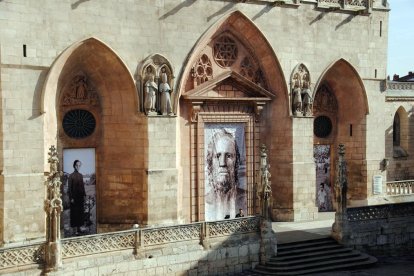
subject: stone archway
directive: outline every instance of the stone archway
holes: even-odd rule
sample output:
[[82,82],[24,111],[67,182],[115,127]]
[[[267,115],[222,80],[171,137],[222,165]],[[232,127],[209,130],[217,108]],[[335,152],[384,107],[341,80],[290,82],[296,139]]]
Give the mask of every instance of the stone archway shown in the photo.
[[[288,117],[290,109],[286,84],[280,65],[269,43],[254,23],[238,10],[226,16],[207,31],[195,46],[189,55],[188,60],[179,79],[178,88],[179,93],[177,114],[180,118],[180,129],[182,140],[180,147],[180,157],[181,167],[185,168],[182,174],[182,203],[184,216],[189,217],[191,221],[203,220],[204,216],[205,168],[204,164],[205,148],[208,144],[204,138],[206,134],[206,126],[214,124],[239,124],[245,129],[246,161],[246,170],[248,197],[247,210],[249,214],[255,214],[255,180],[258,164],[259,143],[264,143],[274,150],[268,153],[270,162],[274,164],[271,168],[272,175],[280,175],[284,172],[278,181],[273,183],[273,189],[291,186],[289,171],[283,166],[283,162],[289,163],[291,147],[287,146],[290,142],[280,143],[285,132],[291,130],[291,123]],[[292,193],[281,196],[280,193],[274,193],[275,197],[282,196],[273,202],[292,202]],[[284,157],[278,153],[282,150],[288,154]],[[277,101],[272,99],[278,94]]]
[[[44,86],[42,98],[42,108],[44,119],[45,148],[57,143],[60,153],[63,149],[80,148],[94,148],[96,152],[97,210],[98,232],[113,230],[128,227],[135,223],[143,223],[147,220],[146,191],[146,169],[147,158],[144,154],[147,143],[147,128],[146,118],[138,112],[139,106],[134,80],[125,64],[113,50],[102,42],[94,38],[89,38],[73,45],[66,49],[53,64]],[[75,109],[82,109],[91,112],[96,120],[96,127],[94,132],[89,136],[82,139],[78,139],[68,136],[62,128],[62,120],[66,112]],[[83,96],[83,100],[67,100],[72,84],[80,76],[87,82],[87,94],[96,94],[95,101],[85,101],[90,96]],[[118,225],[114,229],[112,225]]]
[[367,152],[366,135],[366,116],[369,112],[367,97],[363,83],[359,75],[353,66],[344,59],[340,59],[331,65],[324,73],[318,82],[315,91],[314,98],[316,102],[314,109],[315,119],[318,119],[319,115],[328,117],[331,121],[332,125],[332,132],[325,137],[319,137],[314,134],[314,144],[327,144],[331,146],[331,165],[332,171],[330,179],[331,183],[335,183],[334,173],[336,164],[337,150],[339,143],[344,144],[346,149],[346,158],[348,169],[348,200],[363,200],[367,198],[368,194],[368,182],[366,152]]

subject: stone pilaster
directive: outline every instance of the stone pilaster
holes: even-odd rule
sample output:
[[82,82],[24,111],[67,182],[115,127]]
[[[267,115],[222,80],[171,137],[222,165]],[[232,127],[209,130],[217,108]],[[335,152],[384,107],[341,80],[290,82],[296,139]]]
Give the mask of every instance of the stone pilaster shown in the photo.
[[168,224],[177,222],[178,212],[177,198],[178,184],[177,154],[176,137],[177,130],[176,121],[176,117],[166,116],[148,117],[148,120],[148,185],[148,218],[147,225],[153,225]]

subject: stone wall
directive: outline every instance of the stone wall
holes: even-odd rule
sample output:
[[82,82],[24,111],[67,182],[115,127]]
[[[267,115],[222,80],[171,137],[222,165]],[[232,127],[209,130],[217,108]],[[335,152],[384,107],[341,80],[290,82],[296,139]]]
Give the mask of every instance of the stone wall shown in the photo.
[[[43,173],[47,170],[47,148],[52,144],[59,145],[57,95],[60,89],[58,84],[67,76],[81,70],[89,75],[103,96],[103,109],[102,120],[105,124],[104,133],[97,151],[98,171],[102,185],[98,193],[98,219],[102,225],[101,231],[135,223],[169,223],[173,220],[190,222],[198,218],[191,213],[197,202],[188,196],[199,193],[190,181],[195,171],[188,146],[179,145],[191,141],[193,132],[187,127],[190,112],[181,112],[182,105],[177,107],[177,117],[168,120],[178,126],[167,131],[175,131],[170,148],[161,146],[167,141],[163,137],[151,144],[150,140],[159,136],[155,131],[163,122],[150,123],[139,110],[138,89],[135,85],[138,64],[154,53],[159,53],[168,58],[176,74],[176,84],[173,88],[178,95],[183,92],[179,82],[187,78],[197,54],[198,46],[212,40],[217,31],[231,26],[237,36],[253,51],[268,82],[270,91],[277,96],[262,113],[260,140],[268,145],[270,169],[273,176],[274,214],[277,219],[297,220],[315,217],[316,213],[308,212],[311,202],[314,188],[312,180],[303,181],[304,174],[313,178],[311,155],[312,119],[306,123],[293,123],[290,110],[289,77],[295,67],[300,63],[306,64],[312,77],[311,89],[315,89],[323,81],[331,82],[346,112],[354,113],[346,108],[366,97],[370,109],[361,111],[358,118],[344,118],[342,130],[344,141],[355,162],[349,162],[357,170],[352,177],[355,187],[350,188],[355,195],[369,196],[370,178],[360,168],[369,170],[368,175],[380,174],[378,160],[384,159],[383,137],[392,124],[392,119],[383,120],[384,116],[395,113],[395,106],[385,104],[380,96],[380,83],[386,76],[388,10],[383,1],[376,1],[371,14],[361,15],[357,7],[338,12],[323,8],[317,0],[301,1],[291,0],[282,5],[264,5],[246,1],[219,1],[145,0],[114,4],[112,0],[92,1],[59,0],[42,2],[17,0],[13,1],[0,1],[0,93],[1,97],[0,170],[0,242],[5,243],[21,243],[44,236],[44,214],[42,210],[44,195]],[[151,167],[158,159],[160,146],[169,159],[162,168]],[[168,213],[157,205],[168,195]],[[355,124],[354,138],[347,137],[349,124]],[[292,144],[301,141],[302,135],[307,140],[300,144]],[[293,161],[293,155],[303,163]],[[301,125],[306,131],[296,129]],[[332,65],[339,61],[339,66]]]
[[342,234],[343,236],[341,242],[349,246],[352,246],[360,250],[365,251],[377,256],[384,255],[397,255],[412,254],[414,247],[414,202],[406,203],[349,208],[347,211],[347,219],[343,225]]
[[[184,275],[213,275],[220,274],[233,275],[252,268],[259,262],[261,257],[260,246],[261,237],[265,243],[265,256],[270,256],[274,254],[276,248],[275,237],[270,223],[259,225],[260,219],[255,217],[248,217],[239,219],[166,227],[137,229],[97,235],[64,239],[61,242],[63,264],[57,271],[48,273],[51,275]],[[43,268],[43,249],[46,244],[34,244],[26,247],[4,248],[0,250],[0,256],[3,261],[0,267],[0,274],[15,275],[41,275]]]

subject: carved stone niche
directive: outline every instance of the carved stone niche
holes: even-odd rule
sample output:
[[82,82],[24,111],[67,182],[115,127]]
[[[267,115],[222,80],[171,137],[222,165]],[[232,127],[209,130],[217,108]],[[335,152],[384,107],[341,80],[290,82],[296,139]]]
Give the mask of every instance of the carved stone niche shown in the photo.
[[159,54],[153,54],[145,59],[138,67],[136,79],[137,79],[137,86],[139,90],[140,108],[147,116],[157,116],[161,115],[174,116],[176,112],[176,107],[174,106],[176,94],[173,89],[175,76],[174,75],[171,63],[163,56]]
[[292,73],[290,81],[291,88],[292,110],[292,114],[295,116],[299,116],[312,117],[312,108],[313,102],[311,88],[311,81],[310,74],[307,68],[304,64],[300,64],[295,67]]
[[275,98],[274,94],[254,83],[238,73],[233,71],[227,71],[215,77],[214,79],[205,81],[203,84],[183,94],[183,99],[187,102],[191,104],[191,122],[197,122],[199,112],[214,113],[218,113],[229,112],[230,109],[235,113],[241,113],[245,112],[250,113],[254,113],[257,122],[259,119],[262,111],[265,105],[270,101]]

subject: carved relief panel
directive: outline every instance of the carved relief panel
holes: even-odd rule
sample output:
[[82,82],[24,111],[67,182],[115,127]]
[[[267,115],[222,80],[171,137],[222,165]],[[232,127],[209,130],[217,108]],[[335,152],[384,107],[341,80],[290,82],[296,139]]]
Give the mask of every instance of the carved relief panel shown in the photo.
[[292,107],[292,111],[293,115],[298,116],[312,116],[312,108],[313,102],[311,89],[311,82],[310,75],[308,70],[304,64],[300,64],[296,66],[291,76],[291,91]]
[[65,146],[85,146],[86,144],[89,146],[95,146],[99,136],[98,134],[100,130],[99,124],[101,108],[99,95],[92,82],[85,73],[80,71],[76,74],[65,84],[61,90],[59,101],[59,115],[61,124],[59,124],[59,136]]
[[139,92],[140,96],[141,110],[143,112],[148,116],[157,116],[162,115],[175,116],[174,98],[176,96],[173,90],[174,84],[174,76],[171,64],[166,58],[158,54],[153,54],[142,62],[138,69],[137,84],[140,90]]

